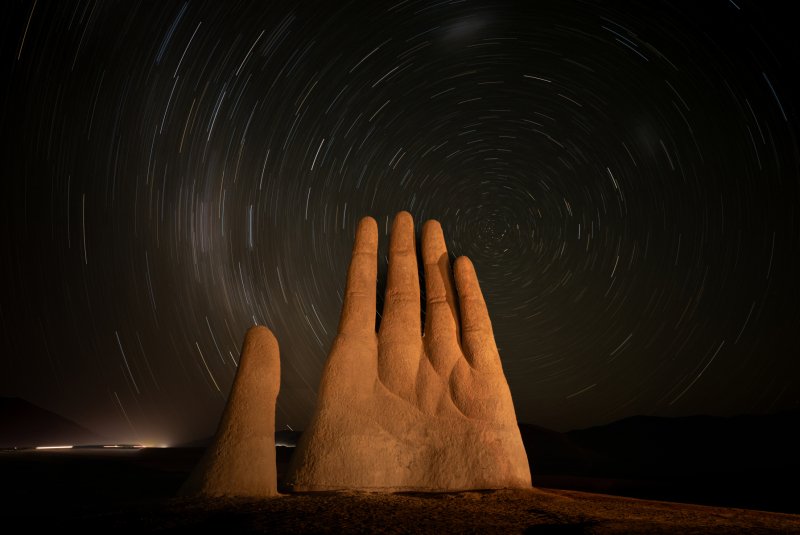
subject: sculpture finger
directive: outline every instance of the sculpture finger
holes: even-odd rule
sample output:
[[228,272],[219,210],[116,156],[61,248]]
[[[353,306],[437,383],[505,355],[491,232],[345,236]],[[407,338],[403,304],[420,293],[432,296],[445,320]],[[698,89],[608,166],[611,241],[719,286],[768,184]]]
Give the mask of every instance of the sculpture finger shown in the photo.
[[376,221],[370,217],[363,217],[359,223],[357,230],[347,277],[347,281],[339,327],[339,334],[362,334],[375,332],[378,233]]
[[426,313],[425,338],[428,343],[434,342],[455,343],[459,340],[458,327],[459,323],[452,272],[441,225],[436,220],[430,220],[425,223],[422,233],[422,254],[424,265],[426,292]]
[[390,237],[388,274],[381,331],[382,334],[396,334],[420,336],[421,332],[420,321],[420,292],[414,233],[413,218],[408,212],[403,211],[397,214],[394,220]]
[[278,342],[270,330],[263,326],[254,326],[246,332],[236,375],[221,419],[213,441],[181,490],[182,495],[221,496],[244,496],[257,498],[277,496],[277,479],[274,435],[275,431],[275,407],[280,385],[280,359]]
[[462,347],[471,365],[476,368],[492,366],[499,363],[499,357],[486,304],[482,294],[473,264],[467,257],[462,256],[456,259],[454,266],[455,281],[459,297],[461,320],[461,335]]
[[255,325],[246,332],[241,352],[236,381],[240,381],[239,373],[245,378],[258,377],[252,388],[265,392],[274,392],[276,396],[280,386],[280,355],[278,341],[270,329],[262,325]]

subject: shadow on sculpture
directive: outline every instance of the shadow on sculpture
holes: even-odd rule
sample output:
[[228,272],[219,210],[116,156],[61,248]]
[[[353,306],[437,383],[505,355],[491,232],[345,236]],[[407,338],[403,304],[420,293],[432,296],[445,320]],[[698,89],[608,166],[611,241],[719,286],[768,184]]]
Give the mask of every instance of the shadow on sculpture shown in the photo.
[[[455,491],[473,489],[530,488],[530,471],[483,295],[470,259],[459,257],[451,268],[441,227],[437,221],[427,221],[422,232],[422,253],[427,299],[424,332],[420,323],[420,292],[413,218],[403,211],[395,217],[390,238],[388,278],[380,330],[375,332],[378,230],[375,220],[366,216],[358,224],[338,331],[324,369],[315,412],[295,451],[285,481],[292,491],[364,490],[369,491]],[[184,487],[184,493],[208,495],[276,496],[274,433],[275,400],[279,378],[278,346],[270,331],[262,327],[248,331],[236,380],[213,445]]]

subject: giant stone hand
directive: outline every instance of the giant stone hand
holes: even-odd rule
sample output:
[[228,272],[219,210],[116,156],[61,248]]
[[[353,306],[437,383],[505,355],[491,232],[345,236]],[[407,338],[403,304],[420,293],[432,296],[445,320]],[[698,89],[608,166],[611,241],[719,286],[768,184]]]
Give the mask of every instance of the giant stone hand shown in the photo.
[[362,218],[357,229],[338,332],[325,365],[315,413],[294,454],[286,482],[294,491],[318,491],[339,489],[449,491],[471,489],[531,487],[530,472],[488,314],[472,263],[465,256],[456,260],[452,274],[441,227],[437,221],[427,221],[421,234],[427,301],[424,335],[420,323],[420,291],[412,215],[402,211],[395,217],[390,238],[388,277],[381,330],[375,332],[378,230],[374,218]]

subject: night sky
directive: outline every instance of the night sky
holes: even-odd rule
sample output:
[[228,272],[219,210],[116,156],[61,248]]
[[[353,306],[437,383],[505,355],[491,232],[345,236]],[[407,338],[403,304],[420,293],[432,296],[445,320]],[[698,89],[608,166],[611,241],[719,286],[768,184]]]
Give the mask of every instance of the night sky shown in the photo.
[[396,211],[409,210],[418,226],[431,217],[441,222],[450,253],[472,258],[486,298],[519,420],[562,430],[598,425],[634,414],[674,415],[767,412],[800,407],[800,155],[798,148],[800,42],[788,8],[779,3],[724,0],[665,2],[534,1],[515,3],[478,1],[300,2],[38,2],[13,2],[2,7],[0,111],[3,162],[0,197],[0,396],[19,396],[69,417],[115,440],[171,444],[212,434],[232,381],[244,332],[253,323],[270,326],[280,343],[282,374],[276,424],[302,430],[313,411],[321,370],[336,330],[356,223],[366,214],[377,218],[381,233],[381,278],[385,278],[388,228]]

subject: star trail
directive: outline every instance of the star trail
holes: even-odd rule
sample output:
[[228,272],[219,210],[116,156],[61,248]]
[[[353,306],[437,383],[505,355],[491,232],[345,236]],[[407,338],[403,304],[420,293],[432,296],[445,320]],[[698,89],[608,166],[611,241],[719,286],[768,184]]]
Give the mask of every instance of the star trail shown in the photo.
[[253,323],[271,327],[280,343],[282,378],[276,423],[302,429],[310,417],[323,364],[335,334],[356,223],[365,215],[376,217],[381,232],[379,282],[385,276],[387,236],[395,212],[409,210],[419,229],[426,219],[439,219],[452,256],[469,255],[477,268],[519,420],[563,430],[600,424],[635,414],[674,415],[767,412],[800,407],[800,284],[800,197],[796,68],[800,49],[787,7],[746,1],[607,3],[592,1],[500,2],[407,0],[396,2],[15,2],[2,8],[2,249],[0,253],[0,394],[26,398],[120,440],[173,444],[212,434],[235,372],[243,333]]

